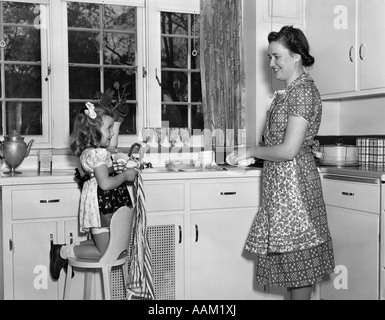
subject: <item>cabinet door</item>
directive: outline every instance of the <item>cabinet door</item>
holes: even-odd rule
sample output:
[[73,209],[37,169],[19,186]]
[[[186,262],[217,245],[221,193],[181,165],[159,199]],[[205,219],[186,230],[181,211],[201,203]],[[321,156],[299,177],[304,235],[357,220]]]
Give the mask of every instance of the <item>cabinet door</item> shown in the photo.
[[[77,243],[83,241],[87,239],[87,234],[80,234],[79,229],[80,231],[79,224],[79,219],[77,217],[76,219],[64,221],[64,243],[68,244],[73,243]],[[78,268],[74,268],[74,272],[75,274],[74,278],[71,282],[71,291],[70,300],[82,300],[84,296],[84,271]],[[63,299],[64,295],[65,281],[65,277],[66,275],[63,271],[60,278],[60,295],[59,299]],[[101,287],[97,288],[94,287],[95,290],[99,289],[98,291],[100,292],[99,296],[102,296]]]
[[374,300],[378,299],[379,289],[379,215],[365,212],[345,209],[331,206],[327,206],[328,220],[332,238],[335,257],[336,269],[329,279],[322,283],[320,291],[322,300]]
[[13,261],[13,272],[12,276],[13,286],[13,296],[9,299],[22,300],[47,300],[51,299],[55,300],[59,299],[59,289],[58,282],[54,282],[50,277],[49,266],[50,260],[49,256],[51,236],[54,243],[57,243],[58,223],[53,222],[39,222],[15,223],[12,225]]
[[265,299],[264,287],[256,285],[254,277],[254,263],[251,256],[244,252],[244,244],[256,213],[256,209],[238,209],[238,210],[214,212],[205,212],[195,213],[191,215],[191,244],[190,249],[191,253],[190,280],[190,290],[191,299],[206,300],[219,300],[234,299],[238,300],[257,299]]
[[385,2],[382,0],[365,0],[360,2],[360,49],[361,81],[361,90],[376,89],[385,88],[385,63],[383,58],[385,55],[385,41],[378,36],[385,34],[385,22],[384,18],[385,14]]
[[155,298],[158,300],[177,300],[184,299],[184,245],[185,239],[183,215],[163,215],[151,214],[147,216],[147,234],[152,255],[152,259],[153,281],[155,289]]
[[356,0],[326,1],[312,0],[308,0],[307,17],[308,24],[307,29],[307,35],[310,45],[311,53],[315,58],[315,63],[310,73],[322,95],[349,92],[355,91],[357,87],[356,67],[358,58],[356,44]]

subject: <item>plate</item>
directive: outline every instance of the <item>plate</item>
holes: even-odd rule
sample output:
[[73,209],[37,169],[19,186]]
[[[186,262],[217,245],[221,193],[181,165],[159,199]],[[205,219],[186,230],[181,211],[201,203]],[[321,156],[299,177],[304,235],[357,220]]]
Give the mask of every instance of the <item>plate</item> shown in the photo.
[[195,172],[200,171],[203,169],[201,168],[182,168],[184,169],[179,169],[179,171],[186,172]]
[[232,161],[230,156],[229,154],[226,158],[226,161],[229,165],[237,167],[239,166],[242,167],[246,167],[251,165],[255,163],[255,159],[253,158],[249,158],[239,161],[236,163]]

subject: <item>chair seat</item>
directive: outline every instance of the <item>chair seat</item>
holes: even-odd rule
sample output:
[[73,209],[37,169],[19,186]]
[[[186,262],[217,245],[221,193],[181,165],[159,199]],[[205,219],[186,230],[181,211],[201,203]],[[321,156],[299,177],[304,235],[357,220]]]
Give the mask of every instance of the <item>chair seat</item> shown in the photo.
[[[106,264],[102,264],[97,260],[88,259],[80,258],[68,258],[68,264],[74,267],[91,269],[94,268],[102,268]],[[126,262],[128,258],[127,254],[123,255],[122,255],[109,266],[118,266],[126,263]]]

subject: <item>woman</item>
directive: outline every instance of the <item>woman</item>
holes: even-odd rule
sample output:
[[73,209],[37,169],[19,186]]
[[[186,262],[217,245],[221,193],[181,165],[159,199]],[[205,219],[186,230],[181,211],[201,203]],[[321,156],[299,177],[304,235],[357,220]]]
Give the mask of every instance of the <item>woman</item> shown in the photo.
[[315,136],[320,126],[322,107],[320,95],[312,79],[303,70],[314,65],[314,59],[309,53],[309,44],[304,34],[298,29],[287,26],[278,31],[270,33],[268,37],[269,44],[268,53],[270,65],[277,79],[285,82],[286,89],[276,93],[270,110],[267,116],[265,134],[265,146],[248,147],[232,154],[232,161],[236,162],[251,157],[264,159],[262,202],[247,239],[245,249],[257,256],[256,268],[257,282],[264,285],[288,288],[292,300],[310,299],[313,284],[321,282],[325,275],[334,272],[334,254],[328,226],[320,179],[314,159]]

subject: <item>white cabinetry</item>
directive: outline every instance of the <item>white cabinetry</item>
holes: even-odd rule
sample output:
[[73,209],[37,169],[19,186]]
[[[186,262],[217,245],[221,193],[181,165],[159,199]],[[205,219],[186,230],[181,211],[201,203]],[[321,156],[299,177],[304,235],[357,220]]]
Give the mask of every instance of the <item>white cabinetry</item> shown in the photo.
[[322,183],[329,225],[333,242],[336,267],[335,272],[320,285],[320,297],[324,300],[379,300],[380,269],[380,185],[378,179],[359,179],[330,175],[323,175]]
[[[210,179],[168,180],[157,181],[145,180],[145,189],[147,201],[148,225],[150,232],[154,228],[154,239],[149,236],[150,246],[153,253],[153,264],[158,265],[154,270],[156,297],[160,299],[192,299],[197,300],[216,299],[263,299],[265,294],[262,288],[256,288],[254,280],[254,264],[252,260],[244,256],[243,247],[260,201],[260,178],[255,176],[247,178],[239,177]],[[157,251],[163,249],[163,253]]]
[[385,56],[385,43],[379,40],[378,35],[385,33],[385,21],[383,17],[385,13],[385,2],[380,0],[333,0],[327,1],[307,0],[307,35],[311,48],[311,54],[315,56],[316,62],[310,73],[314,80],[324,99],[338,98],[374,94],[385,94],[385,83],[384,62],[379,61],[378,56]]
[[[79,235],[78,218],[78,208],[80,193],[75,184],[66,184],[15,186],[3,186],[1,190],[2,212],[2,253],[3,279],[1,296],[5,299],[62,299],[64,286],[64,270],[58,282],[52,281],[49,271],[49,255],[51,243],[67,243],[71,240],[76,242],[84,239],[84,235]],[[81,299],[82,287],[72,291],[72,299]],[[83,274],[76,270],[77,283],[82,284]]]

